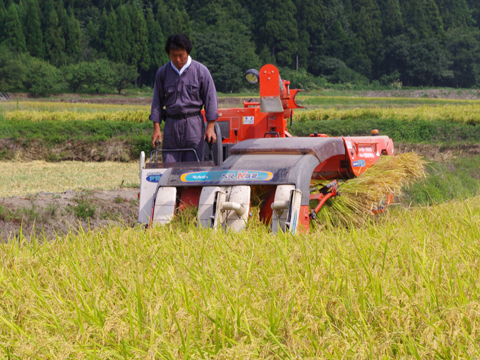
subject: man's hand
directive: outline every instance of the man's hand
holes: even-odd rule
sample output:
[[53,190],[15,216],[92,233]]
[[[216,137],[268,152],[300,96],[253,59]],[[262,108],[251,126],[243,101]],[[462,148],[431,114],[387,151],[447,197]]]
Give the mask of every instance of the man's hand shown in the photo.
[[160,128],[160,124],[155,122],[154,123],[154,129],[152,137],[152,145],[155,149],[155,142],[157,139],[160,143],[162,140],[162,134]]
[[204,141],[206,141],[208,143],[212,143],[212,144],[216,143],[217,138],[214,130],[215,122],[216,121],[211,121],[207,122],[207,127],[204,136]]

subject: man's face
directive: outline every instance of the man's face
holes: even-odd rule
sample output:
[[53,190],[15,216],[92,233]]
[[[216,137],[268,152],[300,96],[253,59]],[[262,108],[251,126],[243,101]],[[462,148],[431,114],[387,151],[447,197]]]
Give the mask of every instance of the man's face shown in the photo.
[[187,63],[188,59],[188,54],[186,50],[184,49],[170,49],[169,56],[171,60],[175,67],[179,70]]

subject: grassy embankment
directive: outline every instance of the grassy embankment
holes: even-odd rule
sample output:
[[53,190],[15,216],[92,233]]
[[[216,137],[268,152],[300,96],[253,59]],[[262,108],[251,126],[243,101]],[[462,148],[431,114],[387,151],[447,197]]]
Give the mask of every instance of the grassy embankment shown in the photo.
[[261,227],[252,228],[241,234],[203,231],[190,227],[146,231],[113,229],[72,235],[42,244],[38,241],[0,245],[0,356],[4,358],[182,359],[293,359],[306,358],[335,359],[348,358],[397,359],[472,358],[479,356],[480,319],[478,275],[480,271],[478,240],[480,236],[480,211],[479,198],[452,203],[439,206],[393,211],[376,224],[357,229],[325,229],[306,236],[272,236]]

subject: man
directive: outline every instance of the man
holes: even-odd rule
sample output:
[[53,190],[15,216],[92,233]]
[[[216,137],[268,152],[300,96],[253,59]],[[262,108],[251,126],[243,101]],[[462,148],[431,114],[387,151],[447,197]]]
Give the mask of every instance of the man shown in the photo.
[[[197,161],[194,153],[190,151],[178,152],[168,152],[168,149],[181,149],[192,148],[196,150],[200,160],[203,160],[204,148],[204,141],[216,143],[216,136],[214,130],[215,121],[218,117],[217,111],[218,105],[216,90],[211,75],[205,66],[191,58],[192,43],[185,34],[174,34],[167,39],[165,50],[169,56],[171,61],[160,68],[156,74],[150,119],[154,124],[154,128],[151,145],[155,146],[155,140],[162,141],[162,134],[160,128],[161,119],[165,120],[163,140],[163,162],[176,162]],[[207,123],[206,131],[204,125],[204,119],[200,111],[204,106]]]

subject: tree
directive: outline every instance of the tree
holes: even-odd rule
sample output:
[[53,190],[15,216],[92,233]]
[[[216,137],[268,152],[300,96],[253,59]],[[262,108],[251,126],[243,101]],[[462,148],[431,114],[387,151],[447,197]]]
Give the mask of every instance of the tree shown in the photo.
[[62,29],[58,25],[58,19],[56,10],[52,9],[48,15],[48,19],[45,34],[45,51],[46,57],[52,64],[56,65],[60,65],[64,63],[64,56],[65,40],[62,33]]
[[41,24],[39,16],[39,8],[38,4],[36,0],[27,0],[27,6],[26,13],[25,22],[24,26],[26,30],[26,45],[27,49],[32,56],[40,58],[44,58],[44,47],[43,36],[41,28]]
[[46,3],[45,1],[44,5],[42,13],[43,13],[41,21],[42,25],[42,31],[44,35],[46,31],[49,23],[49,16],[52,10],[55,10],[55,8],[53,0],[46,0]]
[[66,89],[66,84],[60,71],[54,66],[42,60],[32,57],[26,57],[24,61],[26,70],[25,76],[23,84],[26,90],[34,94],[44,96],[62,92]]
[[255,53],[255,46],[250,28],[246,25],[249,21],[249,15],[246,9],[237,6],[236,2],[229,0],[223,0],[220,6],[213,3],[205,9],[205,14],[201,17],[202,23],[195,22],[193,27],[203,30],[194,33],[193,38],[195,45],[197,59],[203,63],[209,68],[218,90],[224,92],[236,91],[245,86],[243,75],[248,68],[258,68],[260,64],[259,58]]
[[325,10],[321,0],[297,0],[297,13],[298,37],[295,66],[298,71],[299,66],[307,69],[309,65],[309,60],[320,54],[322,45],[324,41],[325,29],[324,25],[325,21]]
[[25,38],[23,32],[21,24],[16,10],[17,6],[12,2],[9,6],[6,19],[5,26],[6,37],[5,44],[13,50],[21,52],[25,52],[27,51]]
[[113,8],[108,15],[107,22],[105,38],[105,49],[109,59],[115,62],[118,62],[122,60],[121,45],[119,42],[121,37],[118,26],[118,21],[115,10]]
[[446,43],[446,48],[449,54],[449,59],[452,63],[451,68],[454,74],[454,78],[451,85],[457,87],[462,87],[467,88],[480,85],[480,30],[474,29],[457,28],[455,29],[451,29],[447,32]]
[[265,18],[264,26],[261,32],[265,43],[267,45],[272,56],[280,66],[292,66],[297,49],[298,34],[297,23],[295,18],[296,8],[292,0],[267,0],[262,2],[262,7],[260,11],[264,12]]
[[6,15],[6,9],[5,5],[4,0],[0,0],[0,44],[4,36],[4,32]]
[[137,66],[139,72],[142,70],[148,70],[150,66],[150,56],[148,46],[149,39],[148,36],[145,18],[141,10],[140,11],[136,5],[137,4],[133,4],[130,11],[131,17],[132,30],[133,38],[132,56],[131,63]]
[[155,20],[154,15],[152,9],[148,9],[147,12],[146,24],[148,31],[149,38],[148,45],[149,52],[150,58],[150,68],[155,72],[162,65],[168,61],[168,57],[164,50],[165,38],[160,25],[158,21]]
[[81,62],[77,64],[71,64],[62,68],[63,77],[71,90],[75,93],[77,93],[79,89],[83,86],[88,83],[90,74],[89,69],[89,62]]
[[425,8],[424,4],[425,0],[402,0],[400,2],[404,25],[406,32],[412,40],[418,40],[425,37],[427,31],[427,27],[425,19]]
[[409,62],[409,66],[406,72],[406,80],[405,84],[410,84],[414,86],[421,86],[419,85],[430,86],[439,85],[453,79],[453,72],[449,68],[451,64],[444,49],[436,39],[430,38],[418,43],[414,43],[411,47]]
[[118,19],[119,39],[120,50],[122,61],[130,65],[132,64],[131,60],[132,56],[133,36],[130,17],[128,13],[127,9],[125,5],[120,5],[117,10]]
[[82,52],[81,35],[80,23],[75,17],[73,11],[70,11],[69,28],[66,39],[66,48],[65,50],[68,56],[73,60],[77,60]]
[[7,92],[12,90],[21,89],[23,82],[25,70],[23,64],[19,61],[18,56],[14,55],[6,46],[0,46],[0,92]]
[[445,32],[443,26],[443,22],[440,13],[436,4],[434,0],[425,0],[425,24],[427,27],[426,38],[435,38],[442,43],[445,39]]
[[355,18],[354,29],[364,48],[368,57],[373,60],[377,55],[377,51],[381,42],[382,37],[381,34],[381,15],[377,4],[375,0],[356,0],[353,2],[353,6],[355,13]]
[[69,17],[64,7],[63,0],[58,0],[57,11],[58,22],[59,26],[61,29],[62,37],[64,38],[65,44],[65,46],[68,38],[68,34],[70,30]]
[[465,0],[437,0],[438,6],[443,22],[446,31],[451,28],[464,27],[468,27],[472,25],[472,15],[470,10]]
[[381,7],[382,19],[382,30],[384,36],[394,36],[398,35],[402,32],[403,28],[403,20],[401,11],[400,6],[397,0],[387,0],[381,3],[383,6]]
[[467,0],[468,6],[471,12],[472,20],[473,24],[472,25],[476,26],[478,29],[480,26],[480,2],[477,0]]
[[111,61],[106,60],[102,59],[92,62],[88,62],[88,69],[87,67],[88,75],[88,80],[87,85],[93,88],[96,92],[98,94],[102,88],[110,87],[112,83],[114,75]]
[[120,95],[122,90],[128,87],[137,80],[138,74],[134,66],[129,66],[123,63],[116,63],[112,64],[112,68],[113,72],[111,79],[111,83],[115,88]]

